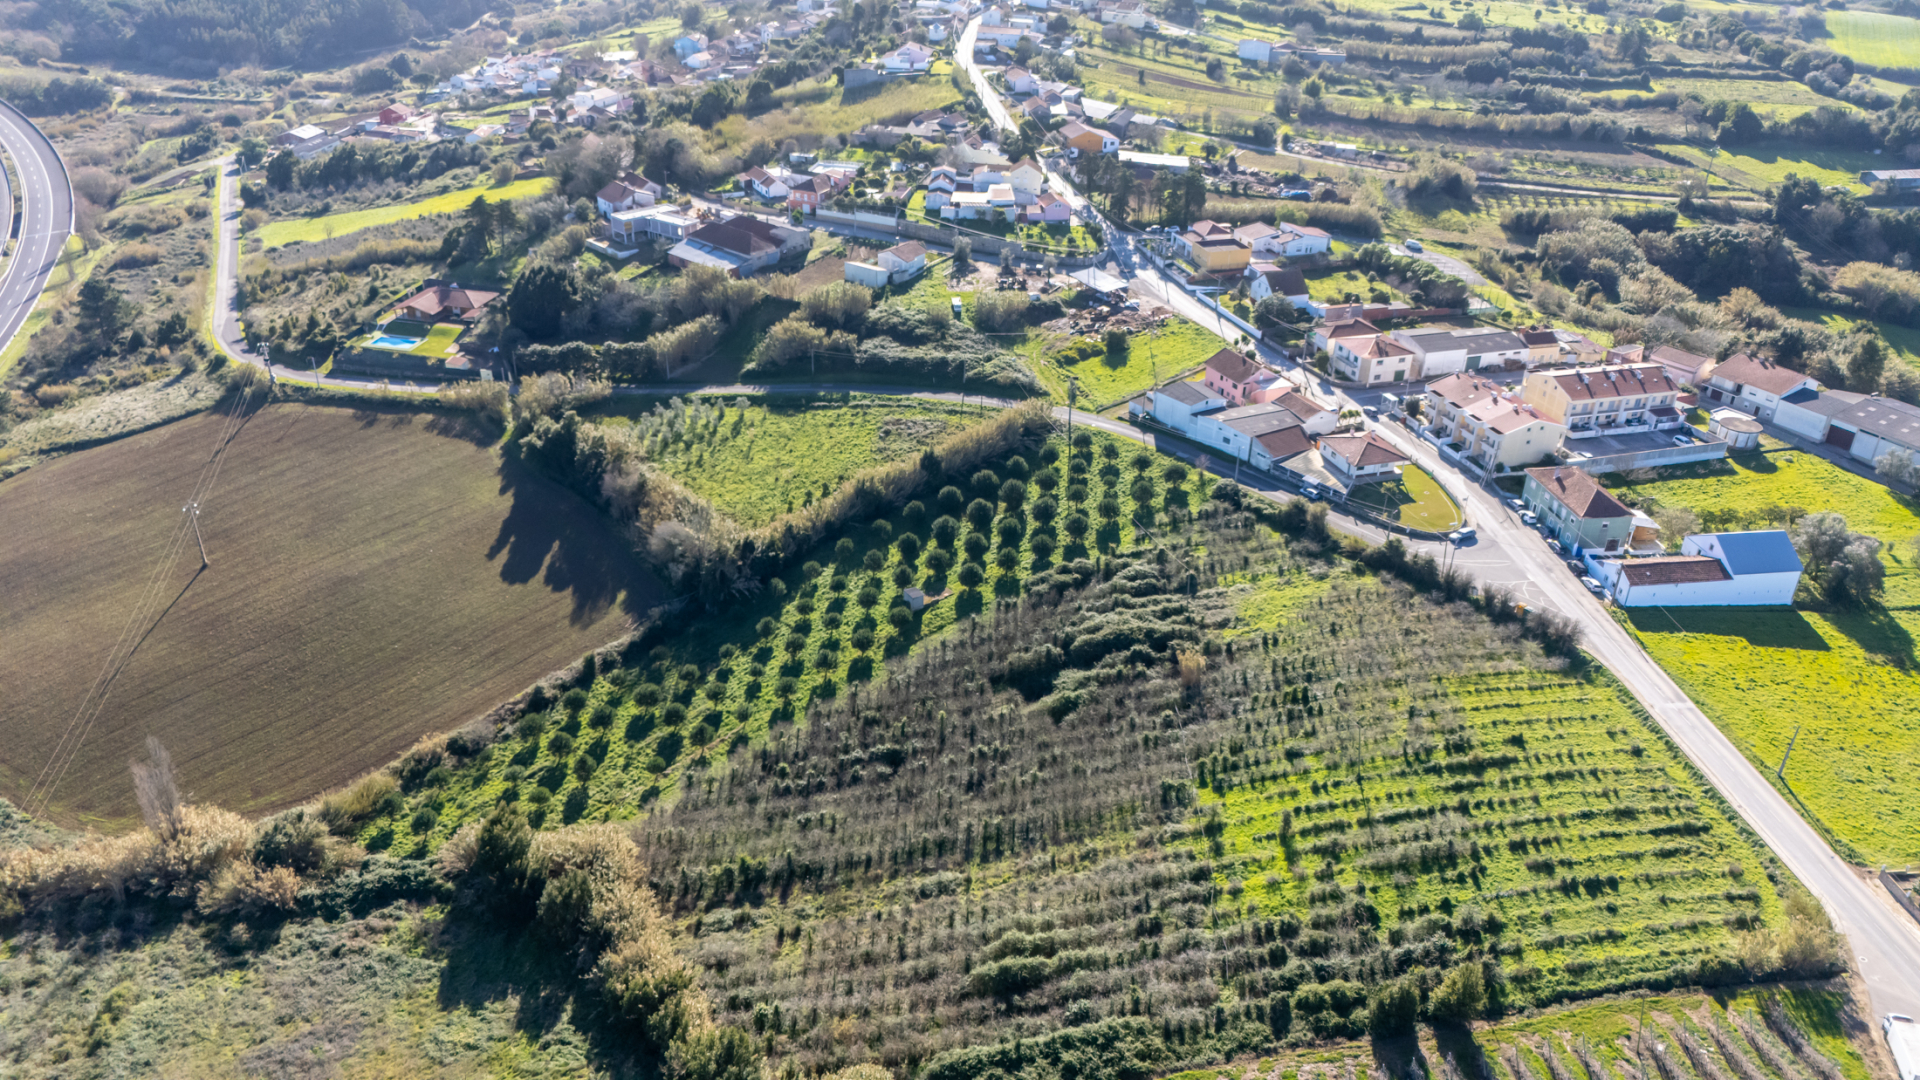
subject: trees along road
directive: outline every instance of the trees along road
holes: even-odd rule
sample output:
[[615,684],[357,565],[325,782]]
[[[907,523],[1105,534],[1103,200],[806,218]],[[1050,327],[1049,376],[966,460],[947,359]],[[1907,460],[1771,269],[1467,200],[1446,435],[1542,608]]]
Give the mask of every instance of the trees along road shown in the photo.
[[[1875,882],[1867,881],[1833,851],[1792,807],[1546,547],[1543,539],[1519,520],[1516,513],[1444,461],[1419,437],[1384,423],[1372,426],[1442,481],[1480,533],[1479,539],[1451,554],[1435,543],[1409,545],[1438,555],[1447,555],[1482,582],[1511,588],[1526,599],[1575,618],[1586,649],[1619,678],[1705,776],[1789,868],[1825,906],[1845,938],[1878,1011],[1920,1015],[1920,926]],[[1138,267],[1126,243],[1113,244],[1123,275],[1203,326],[1219,329],[1224,321],[1146,259]],[[1010,113],[972,56],[979,23],[977,18],[962,35],[955,52],[996,122],[1012,128]],[[1122,236],[1053,172],[1048,179],[1079,213],[1102,226],[1111,240]],[[1315,379],[1275,350],[1259,345],[1261,354],[1304,386]],[[1343,394],[1323,382],[1316,385],[1323,400],[1347,403]],[[1240,334],[1237,328],[1220,333],[1230,341]]]
[[[21,213],[17,226],[17,245],[0,276],[0,350],[4,350],[18,334],[46,286],[73,229],[73,195],[64,164],[46,136],[10,104],[0,103],[0,142],[16,168],[22,202]],[[0,175],[0,207],[11,207],[7,181]]]

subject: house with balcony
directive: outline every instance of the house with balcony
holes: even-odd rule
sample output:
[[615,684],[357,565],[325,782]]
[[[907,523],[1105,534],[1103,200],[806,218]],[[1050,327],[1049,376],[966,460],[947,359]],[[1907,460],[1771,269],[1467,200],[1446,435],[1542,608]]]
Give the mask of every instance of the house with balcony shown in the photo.
[[1545,529],[1569,551],[1623,553],[1657,555],[1664,551],[1658,538],[1658,527],[1652,520],[1631,510],[1606,491],[1595,477],[1571,465],[1527,468],[1521,498],[1539,517]]
[[1478,374],[1458,373],[1427,384],[1425,418],[1427,432],[1441,444],[1453,450],[1480,470],[1509,471],[1538,462],[1560,447],[1567,429],[1522,401],[1518,393]]
[[1701,403],[1709,407],[1722,404],[1732,406],[1766,421],[1773,419],[1782,399],[1800,390],[1818,391],[1820,385],[1812,376],[1745,354],[1736,354],[1713,365],[1701,389]]
[[[1411,375],[1417,379],[1416,366],[1418,361],[1412,350],[1391,336],[1376,332],[1371,334],[1341,332],[1337,327],[1330,338],[1329,353],[1333,372],[1337,378],[1363,385],[1403,382]],[[1367,324],[1357,323],[1348,326],[1363,326]]]
[[1675,402],[1681,389],[1660,363],[1635,364],[1581,368],[1540,369],[1528,374],[1522,385],[1522,400],[1550,419],[1567,428],[1567,438],[1576,440],[1606,434],[1626,434],[1677,429],[1685,422]]

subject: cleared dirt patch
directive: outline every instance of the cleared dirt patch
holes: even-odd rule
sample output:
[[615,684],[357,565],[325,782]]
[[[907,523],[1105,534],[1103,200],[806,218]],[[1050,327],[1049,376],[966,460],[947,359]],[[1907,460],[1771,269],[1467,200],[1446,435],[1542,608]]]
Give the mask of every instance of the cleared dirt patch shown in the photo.
[[[162,573],[160,606],[54,796],[51,816],[65,824],[121,825],[136,815],[126,763],[150,732],[165,741],[192,796],[252,814],[289,806],[392,758],[423,734],[457,726],[546,673],[622,633],[629,617],[661,601],[664,590],[585,501],[467,437],[444,417],[277,404],[256,413],[239,429],[201,519],[212,567],[201,573],[192,540]],[[0,715],[0,794],[21,802],[70,723],[181,521],[181,509],[218,437],[224,413],[216,411],[35,468],[0,486],[0,682],[8,688]]]

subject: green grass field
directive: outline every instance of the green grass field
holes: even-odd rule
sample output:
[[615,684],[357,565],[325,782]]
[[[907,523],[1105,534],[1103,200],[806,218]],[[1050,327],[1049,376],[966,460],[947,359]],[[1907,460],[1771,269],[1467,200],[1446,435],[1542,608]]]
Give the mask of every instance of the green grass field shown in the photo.
[[[1082,406],[1097,411],[1120,403],[1156,385],[1171,381],[1202,366],[1206,360],[1226,346],[1226,342],[1199,325],[1176,317],[1154,331],[1132,334],[1128,351],[1116,357],[1100,353],[1073,363],[1047,362],[1043,356],[1034,357],[1036,371],[1057,400],[1065,401],[1069,377],[1079,380]],[[1030,331],[1028,351],[1058,349],[1067,342],[1039,342],[1039,335]]]
[[665,593],[615,530],[584,500],[502,458],[490,447],[495,432],[471,431],[457,418],[401,411],[278,404],[255,413],[231,438],[217,484],[202,500],[201,525],[211,565],[203,574],[180,510],[222,430],[222,409],[46,463],[0,485],[0,600],[15,636],[0,656],[0,682],[36,689],[15,702],[0,738],[0,793],[17,800],[32,786],[152,578],[154,592],[134,630],[145,635],[54,797],[54,820],[112,827],[137,817],[125,766],[149,732],[165,740],[196,798],[250,814],[288,807],[393,759],[423,734],[456,728],[555,668],[620,635],[630,616],[660,602]]
[[1786,147],[1749,146],[1736,151],[1679,144],[1664,144],[1658,148],[1690,158],[1716,174],[1756,190],[1782,182],[1789,173],[1818,180],[1822,185],[1844,187],[1863,194],[1869,189],[1857,181],[1861,170],[1884,167],[1885,161],[1865,153]]
[[1826,26],[1831,39],[1829,46],[1835,51],[1878,67],[1920,67],[1920,20],[1905,16],[1863,11],[1831,11],[1826,14]]
[[1400,480],[1360,485],[1349,494],[1349,502],[1355,503],[1409,527],[1441,532],[1456,528],[1462,520],[1459,508],[1436,480],[1416,464],[1403,466]]
[[1722,507],[1760,516],[1769,505],[1841,513],[1854,529],[1882,539],[1887,560],[1887,611],[1825,613],[1777,608],[1635,610],[1630,624],[1647,649],[1758,768],[1771,777],[1797,727],[1801,730],[1785,785],[1804,813],[1869,862],[1920,863],[1920,818],[1902,781],[1920,765],[1920,666],[1916,661],[1913,636],[1920,633],[1920,577],[1907,541],[1920,532],[1920,518],[1910,500],[1811,455],[1785,452],[1733,458],[1731,475],[1693,465],[1661,470],[1664,478],[1650,483],[1620,483],[1614,489],[1635,501],[1649,497],[1696,511]]
[[318,241],[393,222],[435,214],[456,213],[466,208],[476,197],[485,196],[490,202],[526,198],[544,193],[552,187],[553,181],[547,178],[533,178],[502,185],[482,184],[417,201],[321,216],[271,221],[252,234],[251,239],[266,247],[278,247],[297,241]]
[[[750,398],[744,412],[735,406],[736,399],[705,398],[716,411],[706,434],[667,444],[654,461],[741,525],[756,527],[814,501],[866,467],[916,454],[942,436],[985,415],[984,408],[900,398],[866,397],[815,404],[771,396]],[[609,401],[593,413],[615,423],[652,410],[653,400],[624,398]]]

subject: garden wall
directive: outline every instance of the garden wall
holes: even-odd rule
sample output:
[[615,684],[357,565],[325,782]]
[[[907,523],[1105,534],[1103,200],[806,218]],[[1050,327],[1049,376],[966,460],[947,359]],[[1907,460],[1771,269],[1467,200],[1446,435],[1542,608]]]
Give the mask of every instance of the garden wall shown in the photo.
[[[1009,242],[999,237],[945,226],[938,226],[862,212],[850,213],[821,209],[811,216],[819,224],[865,228],[890,233],[897,236],[951,248],[963,234],[970,239],[976,255],[999,255]],[[1060,268],[1082,268],[1099,264],[1108,256],[1104,248],[1091,254],[1055,256]],[[1038,264],[1042,256],[1028,251],[1027,262]]]
[[403,379],[444,381],[449,380],[472,380],[481,378],[479,370],[474,368],[454,368],[409,354],[373,349],[359,348],[342,350],[335,355],[331,370],[335,373],[348,372]]
[[[1728,446],[1724,441],[1699,441],[1687,447],[1669,447],[1650,450],[1580,458],[1566,457],[1565,462],[1593,475],[1636,469],[1723,459],[1727,456]],[[1568,455],[1573,448],[1569,445],[1563,445],[1560,455]]]

